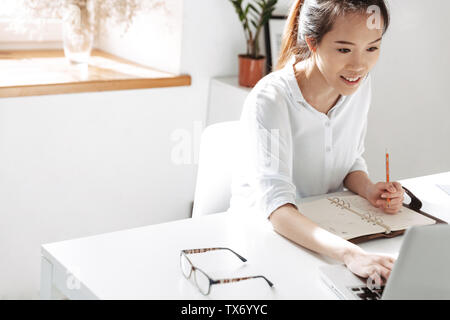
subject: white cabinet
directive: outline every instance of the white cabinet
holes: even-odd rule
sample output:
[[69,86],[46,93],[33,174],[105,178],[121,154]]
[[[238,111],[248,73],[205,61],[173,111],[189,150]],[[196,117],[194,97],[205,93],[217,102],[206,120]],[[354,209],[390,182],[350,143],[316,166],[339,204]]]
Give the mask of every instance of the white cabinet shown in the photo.
[[244,102],[251,89],[246,87],[239,86],[237,76],[233,76],[229,77],[220,77],[211,79],[208,105],[206,126],[219,122],[239,120]]

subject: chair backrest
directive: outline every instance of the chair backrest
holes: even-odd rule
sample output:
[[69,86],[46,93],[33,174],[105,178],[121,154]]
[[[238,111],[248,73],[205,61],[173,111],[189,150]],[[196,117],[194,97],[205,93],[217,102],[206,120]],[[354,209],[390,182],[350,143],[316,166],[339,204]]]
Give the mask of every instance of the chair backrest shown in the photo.
[[192,217],[194,218],[199,216],[227,211],[230,205],[232,173],[234,160],[239,139],[239,121],[230,121],[213,124],[205,128],[201,136],[200,149],[198,161],[198,169],[193,209]]

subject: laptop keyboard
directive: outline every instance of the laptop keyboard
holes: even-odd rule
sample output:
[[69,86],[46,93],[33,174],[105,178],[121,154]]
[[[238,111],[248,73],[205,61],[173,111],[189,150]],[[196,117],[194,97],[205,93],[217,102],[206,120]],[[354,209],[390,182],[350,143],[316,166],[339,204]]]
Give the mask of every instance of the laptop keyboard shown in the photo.
[[382,286],[378,289],[370,289],[366,286],[360,286],[356,287],[351,287],[350,289],[355,296],[362,300],[377,300],[381,299],[381,296],[383,292],[385,286]]

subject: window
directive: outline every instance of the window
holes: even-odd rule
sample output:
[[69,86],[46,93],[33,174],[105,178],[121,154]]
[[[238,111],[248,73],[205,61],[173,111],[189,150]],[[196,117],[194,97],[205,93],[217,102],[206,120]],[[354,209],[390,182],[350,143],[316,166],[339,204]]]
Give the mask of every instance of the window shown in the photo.
[[[68,65],[64,58],[62,29],[63,19],[56,17],[56,13],[61,14],[63,0],[0,0],[0,62],[4,76],[0,78],[0,98],[5,97],[112,90],[120,90],[191,85],[190,75],[180,75],[182,20],[182,0],[100,0],[94,0],[98,10],[103,4],[102,17],[109,18],[110,9],[122,17],[132,22],[124,36],[121,35],[121,19],[118,25],[106,26],[103,31],[98,33],[88,65],[79,70]],[[126,5],[130,5],[140,9],[140,4],[150,6],[151,11],[137,11],[136,19],[130,19]],[[42,18],[29,18],[36,15],[36,10],[32,12],[26,2],[37,5]],[[95,14],[99,17],[99,10]]]
[[32,17],[29,11],[25,5],[23,0],[0,0],[0,48],[4,50],[11,49],[26,49],[49,48],[62,48],[61,20],[56,18],[44,19]]

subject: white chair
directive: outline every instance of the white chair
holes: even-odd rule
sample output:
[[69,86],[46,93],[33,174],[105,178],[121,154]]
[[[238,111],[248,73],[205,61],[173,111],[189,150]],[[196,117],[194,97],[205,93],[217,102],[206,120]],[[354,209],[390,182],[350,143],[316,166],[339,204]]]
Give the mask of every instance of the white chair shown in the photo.
[[205,128],[201,136],[198,169],[192,216],[193,218],[209,214],[223,212],[227,211],[230,205],[232,173],[234,160],[239,139],[239,121],[230,121],[213,124]]

